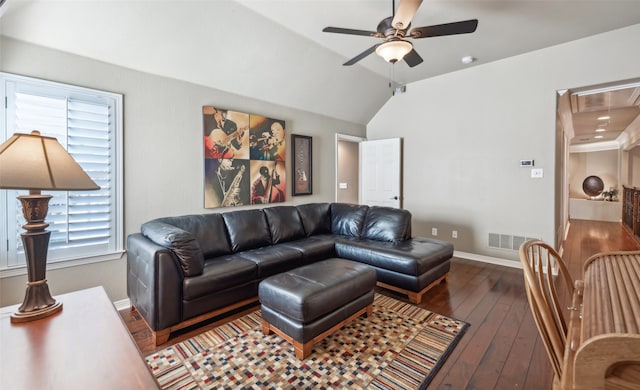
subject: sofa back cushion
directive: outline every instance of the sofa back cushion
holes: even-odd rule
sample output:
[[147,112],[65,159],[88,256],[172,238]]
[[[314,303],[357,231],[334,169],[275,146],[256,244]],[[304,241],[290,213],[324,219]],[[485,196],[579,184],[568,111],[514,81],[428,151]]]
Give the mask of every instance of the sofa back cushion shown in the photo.
[[410,212],[406,210],[388,207],[371,206],[367,211],[361,233],[361,237],[380,241],[399,241],[411,238],[411,216]]
[[163,222],[159,219],[142,224],[141,229],[141,233],[146,237],[157,244],[171,250],[179,260],[179,264],[185,276],[196,276],[202,274],[204,265],[204,257],[198,241],[192,233],[179,228],[174,225]]
[[334,234],[338,234],[347,236],[360,237],[361,232],[368,207],[365,205],[358,205],[342,203],[333,203],[331,206],[331,232]]
[[247,250],[270,245],[271,239],[269,228],[266,219],[265,214],[259,209],[243,210],[223,213],[222,216],[226,226],[232,251],[235,252]]
[[305,232],[297,209],[293,206],[276,206],[274,207],[264,208],[263,211],[266,217],[269,227],[271,236],[271,240],[274,245],[278,243],[296,240],[305,237]]
[[213,214],[193,215],[162,218],[158,220],[173,225],[192,234],[197,240],[205,258],[215,257],[232,253],[226,231],[226,227],[221,215],[217,213]]
[[298,205],[296,207],[299,213],[305,232],[307,236],[331,233],[331,224],[330,203],[312,203],[310,204]]

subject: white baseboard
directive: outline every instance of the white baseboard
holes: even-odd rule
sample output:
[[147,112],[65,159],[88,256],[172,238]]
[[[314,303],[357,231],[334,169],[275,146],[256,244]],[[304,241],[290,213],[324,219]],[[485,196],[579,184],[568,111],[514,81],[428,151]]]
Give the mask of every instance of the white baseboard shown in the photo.
[[131,306],[130,299],[128,298],[114,302],[113,303],[116,309],[116,310],[120,311],[122,310],[129,309]]
[[476,254],[458,251],[454,251],[454,257],[457,257],[465,259],[493,264],[503,266],[522,269],[521,263],[519,261],[515,261],[506,259],[498,258]]

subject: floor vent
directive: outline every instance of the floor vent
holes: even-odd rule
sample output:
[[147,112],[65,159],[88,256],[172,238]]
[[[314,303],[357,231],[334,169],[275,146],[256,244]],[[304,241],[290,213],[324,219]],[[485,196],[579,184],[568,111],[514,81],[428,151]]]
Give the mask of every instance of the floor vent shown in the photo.
[[513,251],[519,251],[520,246],[525,242],[534,238],[523,236],[519,236],[503,234],[493,233],[489,233],[488,238],[488,247],[495,248]]

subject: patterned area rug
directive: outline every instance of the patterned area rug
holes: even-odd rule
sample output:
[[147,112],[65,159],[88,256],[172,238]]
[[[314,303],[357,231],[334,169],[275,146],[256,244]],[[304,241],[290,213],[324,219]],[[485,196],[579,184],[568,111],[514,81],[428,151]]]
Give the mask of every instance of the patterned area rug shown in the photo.
[[262,389],[266,388],[281,389],[289,388],[412,389],[425,388],[466,330],[467,324],[376,293],[373,315],[369,317],[360,317],[315,345],[312,354],[303,361],[298,360],[291,345],[275,334],[263,336],[259,310],[187,340],[147,356],[146,360],[162,389]]

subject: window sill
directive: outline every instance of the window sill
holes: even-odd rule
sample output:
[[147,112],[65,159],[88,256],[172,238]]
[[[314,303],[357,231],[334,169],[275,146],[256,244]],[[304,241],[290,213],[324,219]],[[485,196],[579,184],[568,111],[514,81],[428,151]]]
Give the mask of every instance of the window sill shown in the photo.
[[[125,251],[120,251],[102,255],[59,261],[47,264],[47,271],[90,264],[106,261],[109,261],[122,259]],[[27,267],[25,266],[16,267],[0,269],[0,279],[23,275],[27,275]]]

